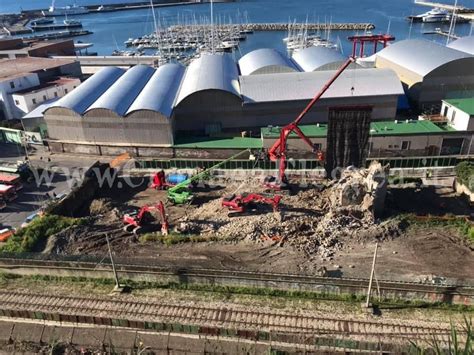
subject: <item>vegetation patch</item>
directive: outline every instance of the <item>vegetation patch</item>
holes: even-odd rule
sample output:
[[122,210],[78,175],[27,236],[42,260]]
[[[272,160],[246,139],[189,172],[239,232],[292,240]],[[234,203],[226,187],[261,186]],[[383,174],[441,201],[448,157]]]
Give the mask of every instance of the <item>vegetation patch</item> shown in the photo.
[[468,188],[472,191],[474,191],[474,163],[469,161],[464,161],[466,162],[459,163],[456,167],[455,169],[457,180]]
[[160,233],[149,233],[142,235],[139,239],[142,244],[151,242],[163,244],[169,246],[177,244],[186,243],[193,242],[191,243],[210,242],[220,240],[218,237],[213,236],[195,235],[189,234],[171,233],[167,235],[163,235]]
[[434,227],[450,227],[458,230],[461,235],[465,236],[470,243],[474,244],[474,226],[472,222],[468,219],[464,217],[458,217],[453,215],[439,216],[417,216],[410,214],[400,217],[405,220],[412,226],[425,228]]
[[45,215],[41,217],[34,219],[27,227],[19,229],[4,245],[0,247],[1,252],[14,253],[33,252],[39,244],[46,241],[48,237],[72,226],[84,224],[85,220],[81,219],[66,217],[55,215]]

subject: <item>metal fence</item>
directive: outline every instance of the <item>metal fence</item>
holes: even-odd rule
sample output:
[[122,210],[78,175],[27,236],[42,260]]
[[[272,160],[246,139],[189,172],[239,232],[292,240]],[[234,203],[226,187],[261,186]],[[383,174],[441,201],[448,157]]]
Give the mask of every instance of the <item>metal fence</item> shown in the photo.
[[[474,161],[474,156],[438,156],[416,157],[373,158],[367,159],[367,167],[372,161],[376,160],[380,162],[384,165],[389,163],[391,168],[418,168],[453,167],[463,161]],[[220,162],[219,160],[175,159],[169,160],[138,160],[136,163],[136,168],[141,169],[162,169],[166,170],[173,169],[183,169],[208,168]],[[273,161],[263,160],[254,161],[250,160],[234,160],[224,164],[220,169],[231,170],[252,170],[256,169],[263,170],[273,170],[277,169],[278,163]],[[290,159],[288,162],[288,169],[297,170],[310,170],[323,168],[323,164],[319,161],[306,159],[302,160],[296,160]]]

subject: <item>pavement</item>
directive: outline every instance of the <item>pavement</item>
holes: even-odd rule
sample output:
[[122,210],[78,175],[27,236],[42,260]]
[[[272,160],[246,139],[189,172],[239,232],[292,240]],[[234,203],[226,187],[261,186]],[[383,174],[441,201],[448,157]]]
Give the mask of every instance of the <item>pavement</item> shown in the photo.
[[[24,188],[18,192],[18,198],[12,202],[8,203],[7,207],[0,211],[0,226],[8,227],[19,228],[28,216],[40,210],[54,194],[59,195],[69,193],[75,180],[81,177],[83,172],[98,159],[95,157],[82,157],[63,155],[52,155],[42,146],[33,146],[29,153],[29,157],[30,163],[33,167],[47,169],[46,172],[36,176],[32,182],[24,182]],[[15,162],[25,160],[25,151],[23,147],[12,144],[0,144],[0,161]],[[50,171],[56,171],[51,175]]]

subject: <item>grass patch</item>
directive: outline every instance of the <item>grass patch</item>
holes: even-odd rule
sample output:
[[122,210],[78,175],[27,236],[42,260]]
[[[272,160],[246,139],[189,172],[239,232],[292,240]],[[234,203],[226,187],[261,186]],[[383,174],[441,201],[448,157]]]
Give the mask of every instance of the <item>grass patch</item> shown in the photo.
[[461,235],[465,237],[469,242],[474,244],[474,226],[472,222],[467,219],[463,217],[457,217],[453,215],[449,215],[441,217],[435,216],[418,217],[412,214],[408,214],[400,217],[408,222],[412,226],[423,228],[438,227],[449,227],[458,230]]
[[196,243],[216,241],[220,238],[213,236],[191,235],[175,233],[171,233],[165,236],[160,233],[148,233],[143,235],[139,239],[141,243],[150,243],[150,242],[163,244],[168,246],[185,243]]
[[19,229],[11,238],[10,237],[4,245],[0,247],[0,252],[15,253],[30,252],[35,250],[35,249],[40,243],[45,241],[48,237],[61,231],[71,226],[84,224],[85,220],[54,215],[47,215],[34,219],[27,227]]

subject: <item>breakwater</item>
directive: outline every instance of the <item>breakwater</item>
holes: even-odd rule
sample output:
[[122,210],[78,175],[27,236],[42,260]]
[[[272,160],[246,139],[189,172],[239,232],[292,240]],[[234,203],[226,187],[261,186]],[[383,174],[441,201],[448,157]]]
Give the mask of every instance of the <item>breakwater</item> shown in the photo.
[[[236,26],[240,26],[241,29],[249,31],[287,31],[290,29],[304,28],[311,31],[325,30],[358,31],[366,31],[375,29],[375,25],[371,23],[295,23],[288,24],[284,23],[250,23],[246,24],[237,25],[235,24],[215,26],[223,30],[229,29]],[[170,27],[174,30],[180,31],[185,30],[191,26],[181,25],[177,25]],[[204,27],[210,27],[207,25],[200,25]]]

